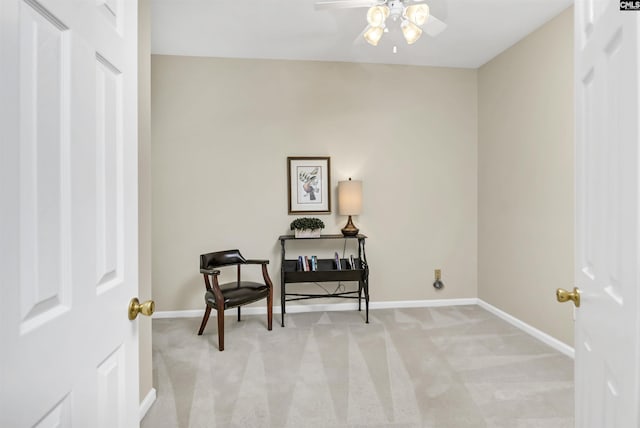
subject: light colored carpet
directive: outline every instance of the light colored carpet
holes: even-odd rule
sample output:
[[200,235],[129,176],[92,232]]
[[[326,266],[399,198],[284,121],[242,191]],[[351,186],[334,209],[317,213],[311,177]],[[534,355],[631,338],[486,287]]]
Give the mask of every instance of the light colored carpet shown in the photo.
[[200,319],[158,319],[153,321],[154,384],[158,394],[157,400],[142,422],[142,428],[241,427],[287,427],[294,428],[321,427],[548,428],[573,427],[573,361],[477,306],[371,310],[369,325],[364,323],[364,315],[356,311],[288,314],[286,328],[279,327],[279,315],[275,315],[272,332],[266,331],[266,316],[245,316],[239,324],[231,310],[226,318],[225,351],[217,351],[216,319],[212,316],[203,336],[197,336]]

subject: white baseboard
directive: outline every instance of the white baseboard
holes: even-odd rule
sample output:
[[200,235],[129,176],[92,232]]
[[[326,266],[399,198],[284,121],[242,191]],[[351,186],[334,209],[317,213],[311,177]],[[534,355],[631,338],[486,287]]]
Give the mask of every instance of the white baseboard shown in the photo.
[[140,422],[147,413],[155,401],[156,399],[156,389],[152,387],[140,404],[139,417]]
[[502,319],[525,332],[563,354],[571,358],[575,358],[575,349],[536,328],[518,319],[496,307],[478,298],[478,305]]
[[370,309],[404,308],[423,307],[433,307],[454,306],[475,305],[479,302],[477,298],[460,298],[456,299],[445,299],[423,300],[396,301],[376,302],[370,302]]
[[[449,306],[472,305],[478,304],[478,299],[474,298],[462,298],[460,299],[416,300],[402,301],[370,302],[369,308],[374,310],[377,309],[400,308],[421,307],[434,307]],[[327,311],[349,311],[357,309],[357,303],[327,303],[323,304],[295,305],[288,304],[286,308],[287,313],[297,313]],[[196,310],[166,311],[158,311],[153,314],[153,318],[195,318],[202,317],[204,313],[204,309],[198,309]],[[248,315],[261,315],[266,314],[266,307],[254,306],[242,307],[242,313]],[[281,309],[279,304],[273,308],[273,314],[281,314]],[[235,311],[233,308],[227,311]]]
[[[574,358],[575,352],[573,348],[549,335],[478,298],[462,298],[456,299],[421,300],[399,301],[370,302],[370,310],[419,307],[436,307],[470,305],[478,305],[488,311],[565,355]],[[295,305],[287,305],[287,313],[296,313],[326,311],[348,311],[357,309],[357,303],[327,303],[325,304]],[[166,311],[160,311],[153,314],[153,318],[198,318],[203,316],[204,309],[196,310]],[[242,313],[249,315],[261,315],[266,314],[266,306],[242,307]],[[279,314],[281,310],[279,304],[274,307],[274,314]]]
[[[153,313],[152,318],[156,319],[171,318],[193,318],[202,317],[204,313],[204,309],[199,309],[195,310],[190,310],[168,311],[157,311]],[[215,315],[214,311],[211,315]],[[244,312],[249,313],[248,310]]]

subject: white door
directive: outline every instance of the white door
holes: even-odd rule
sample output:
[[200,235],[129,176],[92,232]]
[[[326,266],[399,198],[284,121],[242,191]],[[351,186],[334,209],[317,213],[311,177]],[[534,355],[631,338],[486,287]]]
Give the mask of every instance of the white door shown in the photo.
[[137,291],[137,2],[133,0],[0,0],[0,427],[138,427],[138,367],[137,322],[127,319],[127,305]]
[[581,293],[581,306],[576,311],[575,350],[576,402],[576,428],[630,428],[639,426],[639,398],[638,394],[640,355],[639,347],[640,313],[639,296],[639,196],[640,186],[639,131],[639,31],[640,12],[619,11],[619,0],[575,0],[576,94],[576,281]]

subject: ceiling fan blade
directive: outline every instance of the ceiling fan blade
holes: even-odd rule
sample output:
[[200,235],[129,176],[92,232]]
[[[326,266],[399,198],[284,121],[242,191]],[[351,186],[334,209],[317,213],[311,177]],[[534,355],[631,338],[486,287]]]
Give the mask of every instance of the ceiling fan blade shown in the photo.
[[437,18],[436,19],[433,15],[429,15],[428,19],[423,26],[423,31],[430,36],[435,37],[447,28],[447,24],[446,24]]
[[322,0],[315,3],[315,9],[318,10],[336,9],[351,8],[369,7],[380,4],[384,4],[387,0]]

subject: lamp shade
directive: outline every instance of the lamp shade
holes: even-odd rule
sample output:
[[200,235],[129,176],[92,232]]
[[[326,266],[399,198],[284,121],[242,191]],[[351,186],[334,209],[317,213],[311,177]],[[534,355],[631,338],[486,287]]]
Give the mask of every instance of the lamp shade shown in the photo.
[[406,8],[405,13],[406,17],[412,22],[418,25],[418,26],[422,26],[426,21],[429,15],[429,7],[424,2],[419,4],[411,5]]
[[370,44],[374,46],[378,46],[377,45],[382,36],[384,31],[383,27],[371,27],[371,26],[365,31],[364,36],[365,40]]
[[379,27],[383,26],[385,20],[389,15],[390,11],[387,6],[373,6],[368,10],[367,15],[367,20],[369,24],[373,27]]
[[339,215],[360,215],[362,208],[362,181],[353,181],[350,179],[347,181],[340,181],[338,184],[338,193]]
[[408,44],[412,44],[416,42],[420,37],[422,33],[422,29],[413,22],[407,20],[403,20],[401,24],[401,29],[406,40]]

